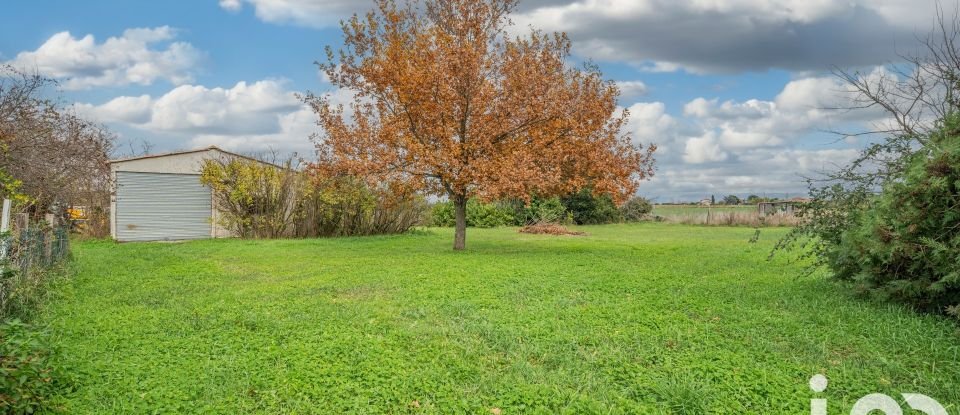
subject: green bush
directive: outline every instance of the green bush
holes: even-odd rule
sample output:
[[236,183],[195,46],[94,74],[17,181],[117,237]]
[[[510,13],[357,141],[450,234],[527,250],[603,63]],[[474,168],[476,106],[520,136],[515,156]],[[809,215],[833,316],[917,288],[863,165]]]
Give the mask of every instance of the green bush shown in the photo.
[[[489,228],[512,225],[515,222],[513,210],[506,204],[502,203],[484,203],[476,199],[470,199],[467,204],[466,217],[468,227]],[[455,225],[455,213],[453,204],[450,202],[439,202],[433,205],[431,222],[434,226],[451,227]]]
[[624,221],[629,222],[637,222],[643,220],[651,213],[653,208],[649,201],[642,197],[635,196],[620,207],[620,212]]
[[529,204],[524,206],[520,209],[520,213],[515,215],[517,220],[517,225],[523,225],[539,223],[555,223],[568,224],[573,221],[572,215],[565,208],[560,198],[556,197],[548,198],[534,197]]
[[46,332],[17,320],[11,320],[0,323],[0,412],[11,414],[27,414],[59,410],[52,401],[52,397],[63,387],[64,373],[55,365],[56,354],[49,344],[49,336]]
[[288,161],[286,166],[280,167],[251,160],[237,158],[228,161],[211,159],[204,161],[200,178],[201,183],[211,188],[215,205],[220,215],[217,223],[242,238],[277,238],[285,235],[290,227],[295,207],[299,200],[303,180],[300,173],[291,168],[292,161]]
[[902,176],[888,182],[864,211],[850,213],[856,225],[841,234],[839,241],[827,253],[828,262],[838,278],[856,282],[860,288],[879,297],[909,304],[926,311],[957,313],[960,300],[960,169],[960,120],[955,116],[950,118],[942,129],[931,136],[928,143],[909,158]]
[[433,204],[431,211],[431,218],[430,223],[432,226],[445,227],[451,227],[455,226],[455,213],[453,203],[446,201],[444,202],[438,202]]
[[467,216],[468,226],[482,228],[491,228],[501,226],[506,226],[512,224],[514,220],[512,211],[505,207],[497,203],[482,203],[475,199],[469,201],[467,205]]
[[581,225],[618,223],[622,220],[620,212],[609,195],[594,196],[589,188],[585,188],[577,192],[566,196],[561,199],[562,203],[565,208],[570,214],[574,223]]
[[[608,196],[592,197],[587,190],[586,194],[592,201],[585,201],[586,196],[571,204],[580,210],[575,213],[568,210],[563,199],[556,197],[546,198],[534,196],[528,204],[518,199],[484,203],[476,199],[470,199],[467,204],[467,227],[489,228],[501,226],[522,226],[535,223],[588,224],[595,224],[619,222],[620,213]],[[449,202],[438,202],[433,205],[430,222],[433,226],[452,227],[455,223],[455,214],[453,204]],[[580,222],[576,219],[579,212]]]

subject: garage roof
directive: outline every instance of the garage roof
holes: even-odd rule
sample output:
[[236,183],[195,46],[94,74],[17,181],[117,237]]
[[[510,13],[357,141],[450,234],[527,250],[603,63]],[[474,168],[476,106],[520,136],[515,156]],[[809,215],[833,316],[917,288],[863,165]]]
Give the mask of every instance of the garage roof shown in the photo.
[[211,150],[220,152],[228,155],[279,167],[275,164],[244,155],[224,150],[215,146],[210,146],[204,148],[152,154],[147,155],[123,158],[111,160],[108,162],[111,164],[115,164],[138,160],[157,158],[187,154],[211,151]]

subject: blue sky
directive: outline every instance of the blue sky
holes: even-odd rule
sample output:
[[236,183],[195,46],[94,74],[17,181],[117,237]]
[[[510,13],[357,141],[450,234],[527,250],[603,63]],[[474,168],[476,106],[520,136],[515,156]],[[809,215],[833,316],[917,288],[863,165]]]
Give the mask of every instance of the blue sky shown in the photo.
[[[850,159],[863,142],[822,133],[827,129],[861,130],[884,119],[880,113],[835,114],[822,109],[847,102],[849,95],[827,72],[834,66],[876,74],[896,59],[895,52],[911,48],[914,34],[926,32],[932,21],[934,2],[898,0],[853,1],[761,0],[670,1],[662,0],[522,0],[512,20],[520,25],[567,32],[573,41],[577,60],[595,60],[609,78],[623,83],[622,106],[632,110],[630,132],[638,142],[659,144],[657,177],[642,186],[641,193],[661,201],[694,200],[714,194],[798,195],[804,191],[801,177]],[[336,21],[371,6],[365,1],[334,0],[82,1],[18,1],[7,5],[5,24],[0,27],[0,61],[41,71],[62,81],[63,97],[85,116],[103,122],[120,135],[120,152],[130,151],[126,143],[149,142],[155,152],[212,145],[245,152],[272,150],[310,156],[309,135],[314,129],[312,116],[292,95],[306,90],[338,94],[322,81],[312,61],[323,58],[323,47],[341,42]]]

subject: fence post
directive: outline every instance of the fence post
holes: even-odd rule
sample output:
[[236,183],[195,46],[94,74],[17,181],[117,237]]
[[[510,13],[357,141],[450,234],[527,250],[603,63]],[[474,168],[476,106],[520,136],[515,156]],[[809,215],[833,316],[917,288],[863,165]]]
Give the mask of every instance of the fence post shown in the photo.
[[11,199],[4,199],[2,207],[2,216],[0,216],[0,260],[6,259],[8,246],[8,237],[6,234],[10,229],[9,223],[10,221]]

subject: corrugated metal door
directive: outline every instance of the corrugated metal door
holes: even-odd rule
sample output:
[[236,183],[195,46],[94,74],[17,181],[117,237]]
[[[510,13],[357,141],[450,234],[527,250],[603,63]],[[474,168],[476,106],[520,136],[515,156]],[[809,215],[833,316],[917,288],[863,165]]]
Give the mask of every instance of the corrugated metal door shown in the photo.
[[209,188],[201,184],[198,175],[127,172],[116,173],[117,182],[116,199],[116,230],[117,240],[126,241],[179,240],[209,238],[211,234],[211,193]]

